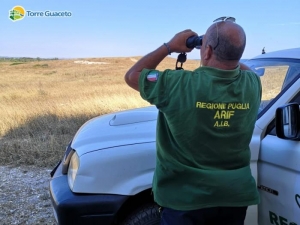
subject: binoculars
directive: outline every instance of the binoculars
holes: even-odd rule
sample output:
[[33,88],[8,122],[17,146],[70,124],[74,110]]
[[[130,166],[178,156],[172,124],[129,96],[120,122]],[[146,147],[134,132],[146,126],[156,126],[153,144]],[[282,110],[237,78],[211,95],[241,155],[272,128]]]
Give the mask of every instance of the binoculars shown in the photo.
[[191,49],[193,48],[200,49],[202,45],[202,42],[203,36],[195,36],[197,35],[189,37],[186,41],[186,46],[187,48],[191,48]]

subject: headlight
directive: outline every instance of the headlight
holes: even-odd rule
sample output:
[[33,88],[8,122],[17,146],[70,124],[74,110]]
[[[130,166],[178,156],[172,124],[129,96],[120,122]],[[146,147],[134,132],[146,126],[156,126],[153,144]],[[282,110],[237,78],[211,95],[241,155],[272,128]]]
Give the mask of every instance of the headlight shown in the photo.
[[79,166],[79,158],[76,152],[72,155],[70,162],[68,170],[68,183],[71,190],[73,190],[73,187],[76,176]]
[[73,142],[70,142],[66,149],[64,157],[62,163],[62,172],[63,174],[67,174],[68,172],[68,168],[70,161],[71,157],[75,151],[75,149],[74,151],[71,147],[71,143]]

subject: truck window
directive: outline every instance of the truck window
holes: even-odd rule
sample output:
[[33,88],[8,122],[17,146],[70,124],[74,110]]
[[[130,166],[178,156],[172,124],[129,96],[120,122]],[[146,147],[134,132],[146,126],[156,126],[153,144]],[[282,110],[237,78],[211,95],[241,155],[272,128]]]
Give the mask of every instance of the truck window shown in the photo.
[[267,66],[266,65],[264,74],[259,78],[261,78],[262,88],[262,101],[265,104],[269,103],[270,101],[271,100],[275,98],[281,90],[288,70],[288,66],[284,65],[285,66],[279,66],[275,65],[273,66]]
[[267,59],[254,59],[243,62],[247,65],[260,76],[261,81],[262,85],[262,99],[258,114],[263,111],[266,107],[270,106],[283,89],[285,87],[300,73],[300,60],[290,59]]

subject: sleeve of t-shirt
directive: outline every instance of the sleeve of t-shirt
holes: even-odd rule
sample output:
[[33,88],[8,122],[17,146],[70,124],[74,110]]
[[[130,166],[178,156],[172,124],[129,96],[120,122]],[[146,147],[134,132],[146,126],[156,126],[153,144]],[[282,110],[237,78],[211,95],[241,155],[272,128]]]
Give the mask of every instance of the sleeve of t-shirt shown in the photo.
[[261,100],[262,96],[262,89],[261,80],[259,76],[255,73],[254,72],[252,73],[255,78],[257,82],[257,86],[259,90],[259,100]]
[[257,76],[257,77],[259,88],[260,93],[259,91],[260,94],[260,101],[262,97],[262,87],[261,80],[259,76]]
[[167,80],[167,75],[169,70],[161,71],[150,69],[143,69],[141,72],[139,79],[139,88],[141,97],[148,102],[153,105],[156,105],[158,109],[167,106],[168,102],[168,88],[166,80]]

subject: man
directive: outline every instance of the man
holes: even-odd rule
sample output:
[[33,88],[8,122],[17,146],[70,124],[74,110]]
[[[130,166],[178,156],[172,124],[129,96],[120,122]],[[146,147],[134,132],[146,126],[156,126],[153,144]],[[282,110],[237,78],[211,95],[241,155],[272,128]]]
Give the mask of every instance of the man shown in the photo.
[[177,34],[168,42],[142,58],[126,73],[125,79],[129,86],[139,91],[142,97],[159,109],[157,125],[157,150],[156,167],[153,182],[154,200],[163,207],[161,225],[190,225],[194,224],[239,225],[244,224],[247,207],[259,203],[259,197],[254,179],[251,174],[250,167],[250,151],[249,146],[261,98],[261,84],[258,76],[247,67],[239,62],[244,50],[246,42],[246,38],[243,28],[232,21],[222,18],[209,27],[203,38],[200,52],[202,66],[193,71],[179,70],[171,70],[159,71],[154,68],[171,52],[189,52],[193,49],[186,48],[186,40],[197,33],[187,29]]

